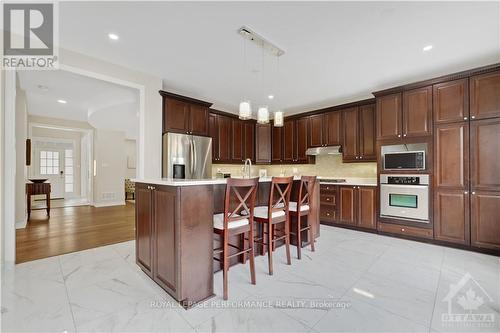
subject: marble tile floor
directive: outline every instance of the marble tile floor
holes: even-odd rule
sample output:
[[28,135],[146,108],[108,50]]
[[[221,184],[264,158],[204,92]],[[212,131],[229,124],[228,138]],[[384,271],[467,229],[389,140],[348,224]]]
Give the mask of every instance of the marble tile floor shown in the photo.
[[250,285],[248,265],[239,265],[231,268],[229,274],[229,301],[222,301],[222,274],[216,273],[214,289],[217,296],[187,311],[181,308],[135,265],[134,242],[126,242],[20,264],[2,270],[1,332],[433,332],[500,332],[500,257],[491,256],[405,240],[321,225],[321,236],[318,240],[316,253],[305,249],[302,261],[294,258],[290,267],[285,264],[284,248],[277,249],[275,257],[275,275],[267,275],[267,258],[257,257],[257,285]]

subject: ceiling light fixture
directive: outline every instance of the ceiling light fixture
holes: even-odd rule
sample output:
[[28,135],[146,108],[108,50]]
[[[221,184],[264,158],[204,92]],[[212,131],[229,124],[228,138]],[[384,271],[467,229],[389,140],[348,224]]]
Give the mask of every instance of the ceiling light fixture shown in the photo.
[[[252,112],[250,100],[242,99],[239,105],[239,119],[246,120],[251,119],[252,115]],[[243,73],[245,77],[246,72],[246,40],[243,40]],[[243,82],[246,82],[245,78],[244,76],[243,78]]]
[[273,98],[274,100],[274,95],[270,94],[272,95],[268,95],[268,99],[272,100]]
[[268,106],[262,106],[260,107],[259,107],[257,115],[257,122],[260,124],[265,124],[269,123],[269,111]]
[[433,47],[433,45],[427,45],[423,47],[423,51],[430,51]]
[[49,89],[48,87],[40,84],[41,85],[36,86],[41,90],[44,91],[48,91]]
[[66,100],[58,99],[57,102],[62,104],[66,104],[68,102]]
[[118,40],[119,38],[119,36],[118,35],[113,33],[109,33],[108,35],[109,39],[114,40]]
[[282,127],[284,123],[284,119],[283,112],[280,110],[279,110],[274,113],[274,127]]

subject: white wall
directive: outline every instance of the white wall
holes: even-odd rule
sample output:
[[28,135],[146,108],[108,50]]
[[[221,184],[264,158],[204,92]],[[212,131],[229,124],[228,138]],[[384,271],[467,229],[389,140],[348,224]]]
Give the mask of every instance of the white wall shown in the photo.
[[162,87],[162,82],[161,78],[139,72],[101,60],[63,49],[60,49],[60,55],[61,69],[110,81],[116,83],[139,88],[141,97],[140,109],[144,110],[140,115],[139,125],[140,123],[138,142],[139,140],[139,150],[137,156],[138,164],[137,177],[161,177],[161,157],[162,135],[162,122],[161,97],[158,92]]
[[136,140],[132,140],[128,139],[126,140],[125,141],[125,145],[126,159],[127,157],[126,164],[126,178],[133,179],[131,178],[136,178],[136,168],[130,168],[128,164],[134,161],[135,161],[137,165],[137,145]]
[[24,91],[18,87],[16,89],[16,105],[15,126],[16,148],[16,181],[15,189],[16,187],[15,200],[15,221],[16,225],[24,225],[27,218],[26,206],[25,185],[27,177],[26,156],[26,138],[28,137],[27,132],[27,106],[26,95]]
[[[4,197],[4,192],[5,190],[4,185],[4,163],[2,162],[0,164],[0,245],[0,260],[2,268],[4,267],[5,259],[4,251],[5,237],[5,220]],[[5,98],[5,71],[0,69],[0,161],[4,161],[4,132]],[[0,37],[1,40],[4,37]]]
[[94,159],[96,162],[96,174],[94,178],[94,203],[95,207],[120,204],[125,204],[124,197],[124,183],[126,172],[125,132],[118,131],[104,130],[96,129],[94,133]]

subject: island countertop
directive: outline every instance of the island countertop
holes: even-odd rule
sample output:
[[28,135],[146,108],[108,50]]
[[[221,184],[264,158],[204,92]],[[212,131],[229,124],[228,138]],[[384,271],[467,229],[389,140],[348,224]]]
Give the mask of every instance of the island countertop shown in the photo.
[[[131,180],[137,183],[141,183],[161,185],[172,186],[186,186],[209,185],[226,184],[227,178],[194,179],[183,179],[161,178],[146,178],[144,179],[133,179]],[[341,185],[352,186],[377,186],[377,182],[376,178],[365,178],[331,177],[318,177],[318,181],[321,183],[343,186]],[[258,182],[270,182],[272,179],[272,177],[260,177]],[[333,183],[328,182],[329,179],[345,179],[345,182]],[[294,180],[300,180],[300,176],[294,176]]]

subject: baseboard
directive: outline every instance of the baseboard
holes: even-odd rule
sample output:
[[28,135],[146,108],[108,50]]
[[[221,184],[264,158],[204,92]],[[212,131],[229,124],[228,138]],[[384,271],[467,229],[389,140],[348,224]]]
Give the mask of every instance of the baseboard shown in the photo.
[[22,229],[26,227],[27,223],[27,218],[24,219],[24,220],[16,222],[15,224],[15,228],[18,229]]
[[101,207],[115,206],[126,205],[125,200],[120,200],[122,201],[112,201],[98,202],[94,202],[93,206],[98,208]]

